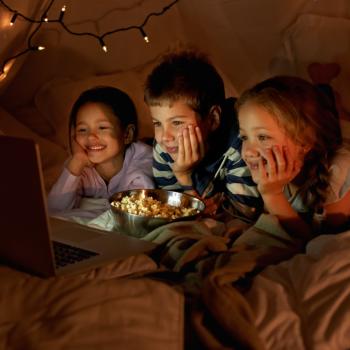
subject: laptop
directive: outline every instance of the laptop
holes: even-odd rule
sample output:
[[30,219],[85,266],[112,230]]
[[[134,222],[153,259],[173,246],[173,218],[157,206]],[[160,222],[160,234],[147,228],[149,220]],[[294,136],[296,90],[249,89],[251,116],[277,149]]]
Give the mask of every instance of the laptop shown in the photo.
[[[1,202],[0,219],[0,262],[4,263],[26,272],[45,277],[79,272],[140,253],[150,253],[158,245],[116,232],[110,232],[49,216],[48,214],[39,147],[34,140],[8,136],[0,136],[1,160],[2,165],[0,171],[0,198]],[[63,259],[58,259],[56,255],[63,255]]]

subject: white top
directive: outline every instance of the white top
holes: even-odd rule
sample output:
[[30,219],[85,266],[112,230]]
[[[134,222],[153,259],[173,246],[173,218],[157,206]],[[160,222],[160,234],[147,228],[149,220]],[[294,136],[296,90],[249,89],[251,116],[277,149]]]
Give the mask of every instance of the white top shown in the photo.
[[[333,159],[332,163],[330,167],[330,173],[328,193],[326,197],[324,205],[334,203],[340,200],[347,194],[350,189],[350,153],[349,149],[345,148],[340,148],[336,153]],[[308,213],[310,209],[307,204],[302,202],[301,194],[298,190],[294,193],[291,193],[289,186],[286,186],[284,192],[290,203],[295,210],[300,213]],[[314,218],[314,223],[318,226],[324,218],[324,214],[316,214]],[[308,192],[308,198],[312,199],[312,194]]]

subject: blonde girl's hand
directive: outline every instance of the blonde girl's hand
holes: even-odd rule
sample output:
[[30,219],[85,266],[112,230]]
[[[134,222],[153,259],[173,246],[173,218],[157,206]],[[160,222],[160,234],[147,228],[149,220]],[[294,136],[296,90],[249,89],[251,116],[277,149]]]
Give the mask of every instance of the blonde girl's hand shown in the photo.
[[188,127],[184,128],[178,136],[178,154],[176,160],[173,164],[172,168],[175,176],[176,176],[178,181],[183,185],[191,185],[191,173],[193,169],[203,158],[205,154],[205,149],[203,140],[201,132],[198,126],[189,125]]
[[288,148],[284,146],[275,145],[268,149],[263,149],[260,151],[262,156],[259,161],[259,177],[257,180],[258,190],[262,195],[266,194],[270,195],[281,194],[285,185],[292,181],[295,176],[299,173],[301,166],[301,162],[293,158]]
[[94,165],[89,159],[87,153],[81,145],[76,141],[74,137],[72,137],[71,142],[72,152],[72,156],[70,160],[67,165],[68,170],[74,175],[79,176],[81,175],[84,168],[87,167],[93,167]]

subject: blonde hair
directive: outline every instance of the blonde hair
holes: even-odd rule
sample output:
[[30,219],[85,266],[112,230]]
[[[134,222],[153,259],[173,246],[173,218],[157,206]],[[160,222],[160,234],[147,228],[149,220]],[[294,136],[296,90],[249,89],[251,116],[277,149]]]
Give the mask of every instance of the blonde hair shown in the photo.
[[[305,194],[304,201],[316,211],[320,210],[325,199],[326,191],[329,185],[329,165],[336,151],[340,146],[342,141],[338,115],[332,103],[332,99],[316,86],[301,78],[289,76],[278,76],[266,80],[245,91],[237,101],[236,106],[237,113],[242,106],[248,103],[256,104],[266,109],[276,120],[290,138],[301,145],[309,146],[310,150],[306,156],[302,171],[307,181],[302,185],[301,192]],[[312,193],[312,202],[307,196],[307,192]]]

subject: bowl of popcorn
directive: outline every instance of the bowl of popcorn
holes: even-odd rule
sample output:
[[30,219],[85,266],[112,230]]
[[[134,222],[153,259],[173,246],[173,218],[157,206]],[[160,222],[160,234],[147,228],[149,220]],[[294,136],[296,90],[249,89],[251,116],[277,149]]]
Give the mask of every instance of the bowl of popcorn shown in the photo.
[[194,220],[202,213],[205,207],[204,203],[199,199],[193,196],[183,193],[174,191],[170,191],[162,189],[139,189],[120,192],[116,193],[110,198],[111,210],[115,215],[117,224],[116,229],[123,233],[137,237],[142,237],[151,231],[160,226],[173,222],[184,220]]

